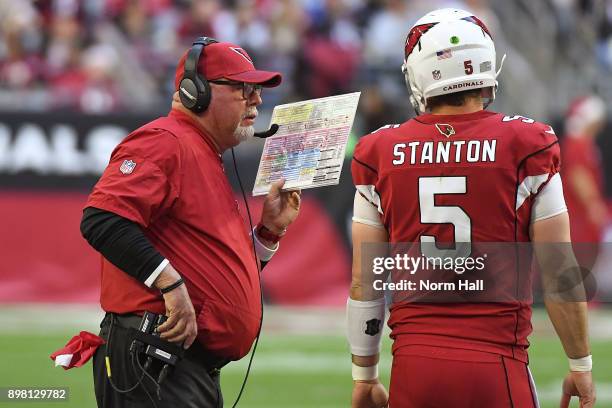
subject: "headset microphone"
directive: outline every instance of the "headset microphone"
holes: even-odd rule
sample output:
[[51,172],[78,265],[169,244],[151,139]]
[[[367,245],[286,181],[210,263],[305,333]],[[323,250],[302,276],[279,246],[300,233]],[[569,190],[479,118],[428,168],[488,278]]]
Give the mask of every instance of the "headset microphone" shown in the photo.
[[264,139],[270,137],[277,133],[279,129],[279,125],[277,124],[272,124],[270,128],[268,130],[260,132],[255,132],[253,137],[262,138]]

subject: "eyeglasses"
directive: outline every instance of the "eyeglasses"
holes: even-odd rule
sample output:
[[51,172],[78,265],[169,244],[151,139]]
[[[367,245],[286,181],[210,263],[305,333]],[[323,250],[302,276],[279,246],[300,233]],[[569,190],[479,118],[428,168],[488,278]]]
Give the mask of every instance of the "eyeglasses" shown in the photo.
[[262,84],[256,84],[244,82],[237,82],[218,80],[209,80],[208,82],[215,84],[228,86],[232,86],[236,88],[241,87],[244,100],[245,99],[250,99],[254,93],[260,96],[262,91]]

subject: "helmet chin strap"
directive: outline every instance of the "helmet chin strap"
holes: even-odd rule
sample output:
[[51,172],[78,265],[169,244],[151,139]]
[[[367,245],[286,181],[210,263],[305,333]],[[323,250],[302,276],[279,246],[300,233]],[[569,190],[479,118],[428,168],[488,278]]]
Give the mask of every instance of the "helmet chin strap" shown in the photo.
[[500,63],[500,66],[496,73],[495,77],[497,78],[501,72],[505,61],[506,60],[507,54],[504,54]]
[[[494,87],[492,87],[491,92],[491,97],[484,106],[484,109],[487,109],[490,104],[495,100],[498,86],[497,81]],[[499,68],[496,73],[495,75],[496,79],[500,74],[507,56],[507,54],[504,54],[501,60]]]

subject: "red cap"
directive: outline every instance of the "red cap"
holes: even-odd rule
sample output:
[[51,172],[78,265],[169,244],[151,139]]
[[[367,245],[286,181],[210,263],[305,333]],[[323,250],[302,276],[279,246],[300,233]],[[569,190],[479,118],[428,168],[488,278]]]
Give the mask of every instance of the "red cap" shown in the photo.
[[[198,62],[198,72],[208,80],[212,80],[224,78],[235,81],[260,84],[266,87],[276,87],[281,83],[282,77],[279,72],[256,70],[251,58],[244,49],[234,44],[226,42],[221,42],[208,45],[203,48],[202,53]],[[177,89],[184,73],[184,66],[189,50],[187,50],[181,58],[178,64],[175,75],[175,89]]]

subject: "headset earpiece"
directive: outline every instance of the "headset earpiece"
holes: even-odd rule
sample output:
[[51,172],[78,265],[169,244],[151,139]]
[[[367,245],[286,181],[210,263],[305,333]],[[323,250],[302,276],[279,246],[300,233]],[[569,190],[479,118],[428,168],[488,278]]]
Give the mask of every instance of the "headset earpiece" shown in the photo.
[[205,111],[209,105],[211,100],[211,88],[206,78],[200,75],[197,70],[198,63],[204,47],[210,44],[219,42],[217,40],[207,37],[200,37],[193,42],[192,48],[189,51],[184,66],[184,71],[183,76],[179,84],[179,97],[183,106],[195,113],[200,113]]

